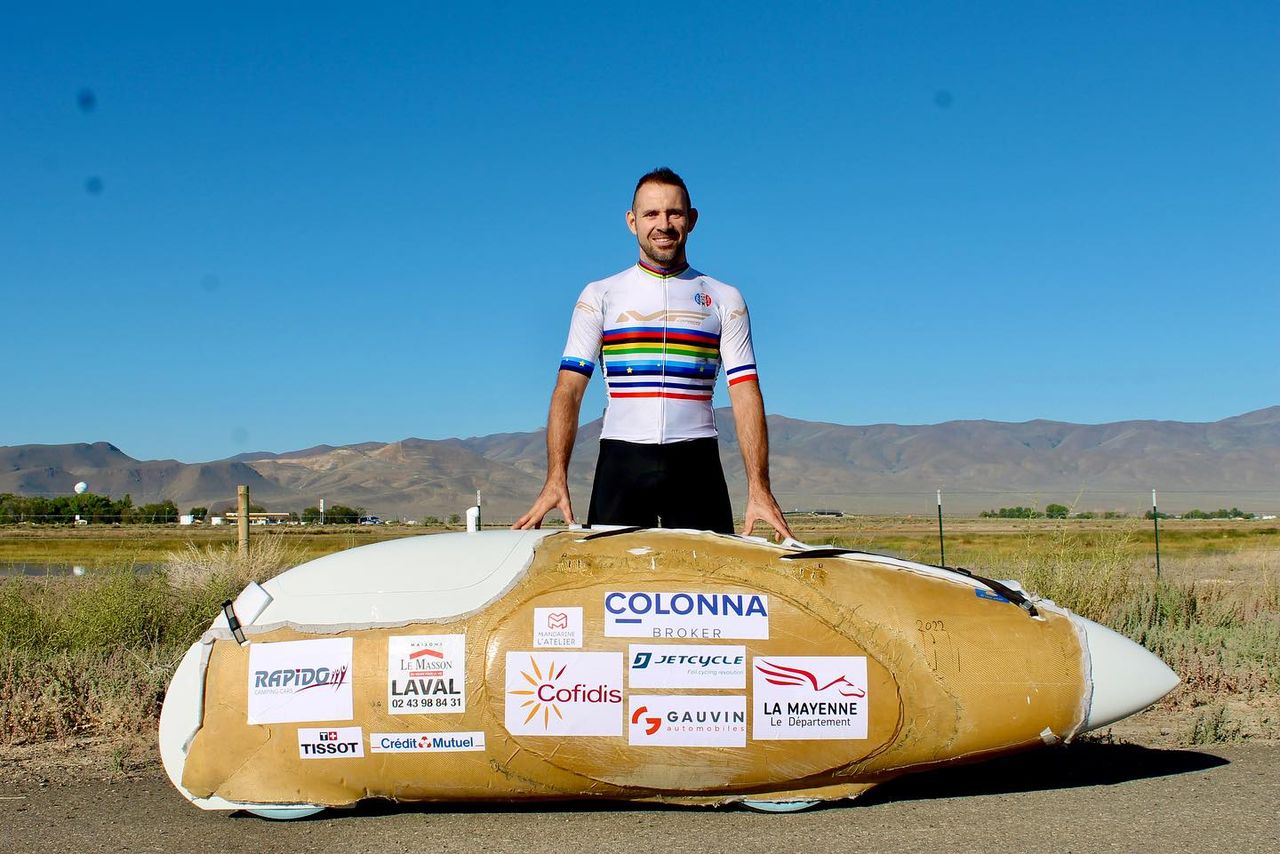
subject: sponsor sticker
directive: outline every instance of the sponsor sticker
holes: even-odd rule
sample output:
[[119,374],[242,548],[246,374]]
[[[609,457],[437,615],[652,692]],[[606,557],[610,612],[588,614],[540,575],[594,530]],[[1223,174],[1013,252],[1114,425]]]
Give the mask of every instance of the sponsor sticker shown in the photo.
[[249,645],[248,692],[247,717],[250,724],[348,720],[352,719],[352,638],[326,638],[309,640],[257,643]]
[[746,658],[744,646],[687,645],[658,645],[630,644],[628,655],[628,684],[630,688],[684,688],[707,689],[719,688],[742,689],[746,687]]
[[393,715],[432,713],[460,713],[465,711],[465,634],[393,636],[388,639],[388,687],[387,710]]
[[481,751],[485,750],[485,733],[478,732],[459,732],[427,733],[423,732],[405,733],[370,733],[369,738],[370,753],[431,753]]
[[537,648],[581,648],[583,644],[583,608],[579,606],[573,607],[538,607],[534,609],[533,645]]
[[753,686],[752,739],[757,740],[790,740],[867,739],[867,665],[865,656],[759,656],[752,659]]
[[621,736],[623,728],[622,675],[623,657],[621,652],[507,652],[506,657],[506,676],[505,727],[513,735],[591,736]]
[[639,746],[746,747],[746,698],[741,696],[630,695],[629,700],[628,744]]
[[363,740],[363,732],[361,727],[341,727],[337,728],[298,728],[299,755],[303,759],[322,759],[361,758],[365,756]]
[[674,592],[607,592],[604,597],[605,633],[606,637],[637,637],[687,639],[767,639],[769,635],[768,595],[744,593]]

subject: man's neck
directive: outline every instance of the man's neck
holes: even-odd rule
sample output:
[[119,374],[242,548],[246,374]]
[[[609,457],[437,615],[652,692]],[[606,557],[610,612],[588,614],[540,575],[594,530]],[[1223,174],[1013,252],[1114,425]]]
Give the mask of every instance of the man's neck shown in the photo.
[[662,277],[670,277],[678,275],[688,269],[689,265],[685,259],[673,260],[670,265],[666,266],[657,264],[641,255],[638,265],[647,272]]

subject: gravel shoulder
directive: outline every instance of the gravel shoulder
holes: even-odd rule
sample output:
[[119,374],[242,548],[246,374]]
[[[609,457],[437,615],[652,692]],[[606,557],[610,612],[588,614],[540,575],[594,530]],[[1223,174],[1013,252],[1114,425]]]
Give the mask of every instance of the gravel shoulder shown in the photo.
[[860,799],[791,815],[764,815],[738,809],[705,809],[607,803],[445,806],[368,801],[351,810],[326,812],[312,819],[283,823],[266,821],[241,813],[205,813],[185,802],[154,763],[105,775],[92,763],[41,779],[6,761],[6,768],[21,771],[0,784],[0,851],[294,851],[316,848],[349,852],[518,850],[525,851],[777,851],[781,850],[984,851],[995,845],[1022,851],[1203,850],[1262,851],[1280,849],[1275,793],[1280,790],[1280,745],[1230,745],[1199,749],[1167,749],[1128,744],[1087,742],[971,765],[912,775],[884,784]]

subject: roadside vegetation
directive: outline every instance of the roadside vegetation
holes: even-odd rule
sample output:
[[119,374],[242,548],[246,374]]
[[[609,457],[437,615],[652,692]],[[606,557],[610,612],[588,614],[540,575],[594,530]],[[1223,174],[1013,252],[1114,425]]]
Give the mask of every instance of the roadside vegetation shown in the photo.
[[[379,525],[342,531],[296,528],[255,534],[250,560],[237,559],[234,541],[219,533],[156,528],[114,537],[80,528],[33,533],[9,527],[0,536],[0,554],[89,553],[95,567],[111,567],[81,576],[0,577],[0,745],[34,744],[68,737],[109,739],[143,755],[151,751],[157,717],[168,679],[182,654],[210,623],[223,600],[231,598],[251,579],[261,581],[286,568],[321,554],[412,532]],[[1074,519],[1010,520],[949,523],[946,544],[948,564],[980,569],[991,577],[1018,579],[1029,590],[1124,633],[1161,656],[1181,675],[1184,684],[1157,709],[1163,743],[1201,744],[1227,740],[1280,739],[1280,530],[1258,522],[1182,522],[1161,531],[1163,573],[1156,579],[1150,525],[1137,519],[1088,523]],[[824,541],[936,563],[938,535],[925,520],[845,519],[797,532],[806,542]],[[139,555],[145,557],[147,571],[138,572]]]
[[140,573],[127,563],[87,577],[21,577],[0,579],[0,744],[22,744],[77,736],[110,737],[126,747],[149,753],[166,685],[181,656],[208,626],[223,601],[234,597],[249,580],[263,580],[306,558],[297,545],[275,535],[257,537],[248,560],[238,560],[234,544],[189,545],[169,553],[163,563],[150,573]]

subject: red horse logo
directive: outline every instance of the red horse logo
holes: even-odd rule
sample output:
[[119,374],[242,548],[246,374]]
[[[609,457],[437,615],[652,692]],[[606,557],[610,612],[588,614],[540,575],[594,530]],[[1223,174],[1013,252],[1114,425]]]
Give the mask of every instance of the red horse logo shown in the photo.
[[767,682],[774,685],[796,687],[808,686],[816,693],[820,693],[834,686],[838,686],[837,691],[841,696],[862,698],[866,696],[865,690],[850,682],[844,674],[820,686],[817,676],[812,672],[799,668],[786,666],[765,661],[756,664],[757,670],[765,676]]

